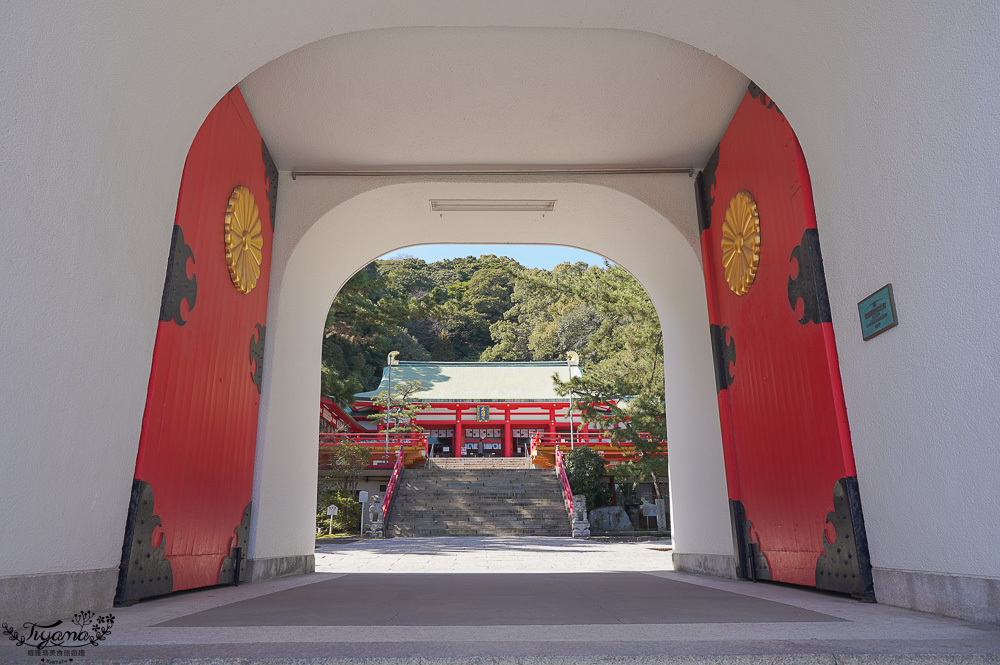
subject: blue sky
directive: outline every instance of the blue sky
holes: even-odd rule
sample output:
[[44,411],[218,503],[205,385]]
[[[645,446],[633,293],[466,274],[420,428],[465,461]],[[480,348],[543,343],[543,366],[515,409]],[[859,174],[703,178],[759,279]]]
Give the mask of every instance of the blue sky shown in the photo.
[[383,259],[398,258],[402,255],[413,256],[424,260],[428,263],[444,259],[491,254],[511,257],[527,267],[550,270],[557,264],[568,261],[573,262],[583,261],[593,265],[603,264],[605,258],[584,250],[562,246],[544,245],[515,245],[507,244],[499,245],[477,244],[438,244],[416,246],[394,251],[379,258]]

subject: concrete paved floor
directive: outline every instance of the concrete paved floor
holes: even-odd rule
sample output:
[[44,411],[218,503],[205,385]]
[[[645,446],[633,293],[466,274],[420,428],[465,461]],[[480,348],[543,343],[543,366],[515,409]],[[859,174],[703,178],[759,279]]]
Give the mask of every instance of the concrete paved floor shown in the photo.
[[[905,662],[1000,663],[1000,629],[879,605],[862,604],[844,597],[777,584],[753,584],[672,572],[666,543],[604,543],[547,538],[400,539],[324,545],[317,549],[317,574],[254,584],[181,593],[114,610],[115,624],[109,639],[72,660],[73,665],[104,662],[209,663],[237,662],[492,663],[690,663],[705,662],[838,663]],[[0,662],[42,662],[9,643],[0,648]],[[49,656],[46,665],[70,661]]]

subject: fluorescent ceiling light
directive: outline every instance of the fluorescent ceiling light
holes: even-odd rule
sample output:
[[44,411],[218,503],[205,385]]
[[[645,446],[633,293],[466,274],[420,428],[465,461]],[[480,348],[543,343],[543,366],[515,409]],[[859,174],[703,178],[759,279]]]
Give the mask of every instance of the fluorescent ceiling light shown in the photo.
[[549,212],[554,210],[555,200],[498,200],[476,199],[431,199],[430,204],[431,210],[437,212],[499,211]]

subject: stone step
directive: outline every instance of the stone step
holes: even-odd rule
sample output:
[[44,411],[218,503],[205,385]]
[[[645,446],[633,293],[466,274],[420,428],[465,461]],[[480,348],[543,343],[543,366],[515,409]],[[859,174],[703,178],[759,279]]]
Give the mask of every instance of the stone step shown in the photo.
[[495,530],[497,531],[444,529],[429,532],[397,531],[391,531],[387,533],[387,537],[418,537],[422,538],[431,537],[553,537],[569,537],[571,533],[528,532],[513,530]]
[[521,486],[511,487],[495,486],[487,487],[472,486],[460,487],[436,487],[432,484],[421,484],[417,485],[403,484],[398,489],[399,494],[405,491],[416,493],[426,494],[434,492],[447,495],[460,494],[466,495],[481,494],[498,494],[506,496],[516,497],[524,493],[522,490],[548,493],[561,488],[557,485]]
[[447,469],[459,467],[470,468],[530,468],[532,464],[530,458],[524,457],[501,458],[497,457],[487,458],[432,457],[427,460],[427,466],[443,469]]
[[487,510],[495,507],[503,509],[543,509],[558,506],[564,506],[563,502],[555,498],[547,498],[536,501],[525,499],[500,498],[486,500],[479,497],[457,497],[453,499],[440,500],[424,497],[399,495],[393,501],[393,505],[418,505],[432,507],[444,507],[451,506],[463,509]]
[[442,465],[431,462],[426,465],[423,469],[441,472],[459,472],[471,470],[479,470],[487,472],[514,470],[540,470],[532,465],[520,464],[487,465],[481,464],[460,464]]
[[495,529],[510,530],[522,530],[551,531],[555,533],[563,533],[571,528],[568,522],[564,523],[535,523],[531,522],[519,523],[491,523],[456,521],[439,521],[426,523],[398,523],[390,526],[409,529],[415,532],[457,528],[473,530],[478,529],[491,530]]
[[562,490],[558,485],[540,485],[536,487],[513,487],[505,489],[500,487],[473,488],[467,487],[440,487],[413,485],[404,485],[397,496],[402,496],[403,492],[428,496],[454,496],[458,495],[467,496],[506,496],[513,497],[526,496],[530,493],[542,493],[543,495]]
[[397,504],[393,499],[393,509],[398,509],[400,514],[412,511],[421,512],[450,510],[465,514],[472,512],[480,513],[493,512],[529,512],[534,513],[541,512],[546,513],[558,508],[565,512],[564,504],[556,501],[548,501],[544,503],[520,503],[468,501],[456,502],[452,501],[433,502],[421,501],[413,499],[408,501],[402,500]]
[[536,535],[569,536],[571,531],[558,480],[551,471],[533,469],[524,459],[492,459],[482,460],[450,459],[430,460],[425,468],[405,470],[400,478],[400,485],[387,519],[386,536],[505,536]]
[[523,478],[515,479],[496,479],[462,480],[458,481],[452,480],[441,480],[434,478],[410,478],[400,481],[400,487],[412,487],[423,489],[438,487],[451,487],[467,489],[488,488],[547,487],[558,486],[558,479],[527,479]]
[[[554,512],[561,519],[565,516],[568,520],[568,515],[562,515],[567,511],[561,506],[545,506],[544,511],[532,506],[514,506],[507,508],[496,508],[477,506],[434,506],[406,507],[400,506],[398,511],[394,505],[391,513],[395,516],[407,515],[411,517],[420,517],[427,515],[508,515],[514,516],[548,514]],[[557,512],[552,508],[563,508]]]
[[457,489],[465,491],[471,491],[487,489],[492,490],[502,489],[512,492],[519,488],[543,488],[562,487],[556,479],[520,479],[480,481],[443,481],[439,482],[433,478],[412,478],[400,481],[399,488],[411,488],[423,491],[434,489]]
[[529,498],[517,497],[513,498],[501,496],[465,495],[425,497],[417,494],[413,495],[397,495],[392,503],[407,504],[441,506],[452,505],[466,509],[486,509],[494,505],[499,506],[512,506],[543,509],[554,506],[561,506],[565,503],[556,497],[548,497],[534,502]]
[[483,468],[487,469],[504,468],[532,468],[533,464],[526,458],[494,458],[462,459],[452,458],[437,457],[428,459],[425,465],[427,467],[443,469],[460,468]]
[[481,519],[467,519],[459,517],[452,519],[437,519],[425,518],[401,521],[399,524],[414,528],[429,526],[439,527],[448,526],[480,526],[502,528],[518,528],[523,527],[554,528],[569,527],[569,519],[561,520],[523,519],[525,520]]
[[427,494],[434,493],[451,495],[456,494],[472,495],[479,494],[496,494],[515,497],[523,494],[527,491],[540,492],[551,492],[557,489],[562,490],[558,485],[518,486],[512,487],[504,487],[500,486],[492,487],[469,486],[465,487],[436,487],[432,484],[412,484],[406,483],[399,488],[400,492],[404,491]]
[[392,520],[405,518],[412,519],[418,519],[448,517],[463,519],[481,518],[490,519],[543,519],[542,515],[554,512],[554,519],[568,519],[568,515],[563,514],[565,510],[557,511],[538,511],[527,509],[520,509],[504,511],[484,510],[475,512],[468,510],[448,508],[414,509],[402,508],[398,510],[394,509],[390,510]]
[[564,502],[554,499],[545,499],[535,502],[528,500],[516,500],[505,498],[477,497],[464,497],[452,499],[438,499],[415,496],[397,496],[393,501],[393,505],[417,505],[437,508],[452,507],[468,511],[475,511],[488,510],[493,508],[504,509],[547,510],[558,507],[563,508]]
[[386,533],[390,537],[509,537],[530,536],[567,537],[571,536],[571,530],[567,528],[561,531],[551,529],[535,530],[509,529],[488,529],[483,527],[471,528],[452,528],[432,529],[428,528],[416,529],[408,529],[404,527],[392,527]]
[[569,519],[567,515],[541,516],[536,513],[522,512],[497,512],[489,511],[472,514],[466,511],[454,510],[442,511],[415,511],[403,510],[397,511],[393,510],[391,516],[393,521],[404,517],[409,520],[462,519],[473,521],[526,520],[537,520],[564,521]]
[[524,471],[518,472],[513,470],[509,473],[492,472],[485,474],[474,472],[452,472],[430,473],[419,470],[415,470],[407,474],[411,479],[418,479],[425,480],[432,479],[442,482],[495,482],[516,479],[523,482],[532,482],[552,480],[558,482],[557,477],[553,474],[545,472]]
[[550,486],[559,484],[557,479],[540,478],[534,479],[528,478],[488,479],[447,480],[430,477],[418,477],[402,480],[400,486],[435,487],[453,487],[476,488],[483,487]]

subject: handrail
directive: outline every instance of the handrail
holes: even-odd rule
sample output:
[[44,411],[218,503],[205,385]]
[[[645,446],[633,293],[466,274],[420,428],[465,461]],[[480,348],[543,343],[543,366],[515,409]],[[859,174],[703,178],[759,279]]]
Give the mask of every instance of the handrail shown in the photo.
[[561,484],[563,492],[565,505],[569,518],[573,519],[573,496],[564,464],[561,452],[557,446],[555,455],[556,463],[555,469]]
[[331,454],[340,443],[349,443],[361,446],[368,450],[371,458],[368,468],[386,468],[392,461],[392,455],[396,448],[404,448],[410,457],[427,457],[429,452],[429,436],[425,433],[390,433],[388,448],[384,431],[365,433],[324,433],[319,435],[319,465],[321,469],[333,468]]
[[[342,441],[346,441],[367,447],[377,448],[386,446],[386,432],[357,433],[353,432],[345,432],[343,433],[320,433],[319,438],[319,446],[333,446]],[[408,446],[420,446],[426,451],[429,439],[427,433],[406,432],[389,433],[388,441],[391,448],[399,445]]]
[[[631,459],[634,455],[643,454],[632,442],[614,442],[607,433],[591,432],[583,432],[576,434],[574,443],[576,447],[592,447],[597,449],[600,456],[612,462]],[[551,458],[554,449],[561,447],[565,448],[571,445],[566,434],[543,433],[545,434],[533,434],[530,439],[530,449],[533,457],[546,457]],[[667,444],[664,440],[660,445],[660,450],[654,454],[667,455]],[[648,435],[641,435],[644,440],[652,440]]]
[[403,464],[404,456],[402,447],[400,446],[388,485],[381,504],[382,516],[383,522],[387,522],[389,509],[398,483]]
[[[579,432],[574,435],[574,441],[575,445],[609,446],[623,448],[632,448],[633,444],[629,442],[613,442],[610,435],[604,433],[586,432]],[[546,433],[542,434],[534,434],[530,437],[533,448],[542,446],[547,447],[570,444],[569,436],[565,433],[553,434]],[[640,435],[643,439],[648,440],[652,439],[647,435]]]

